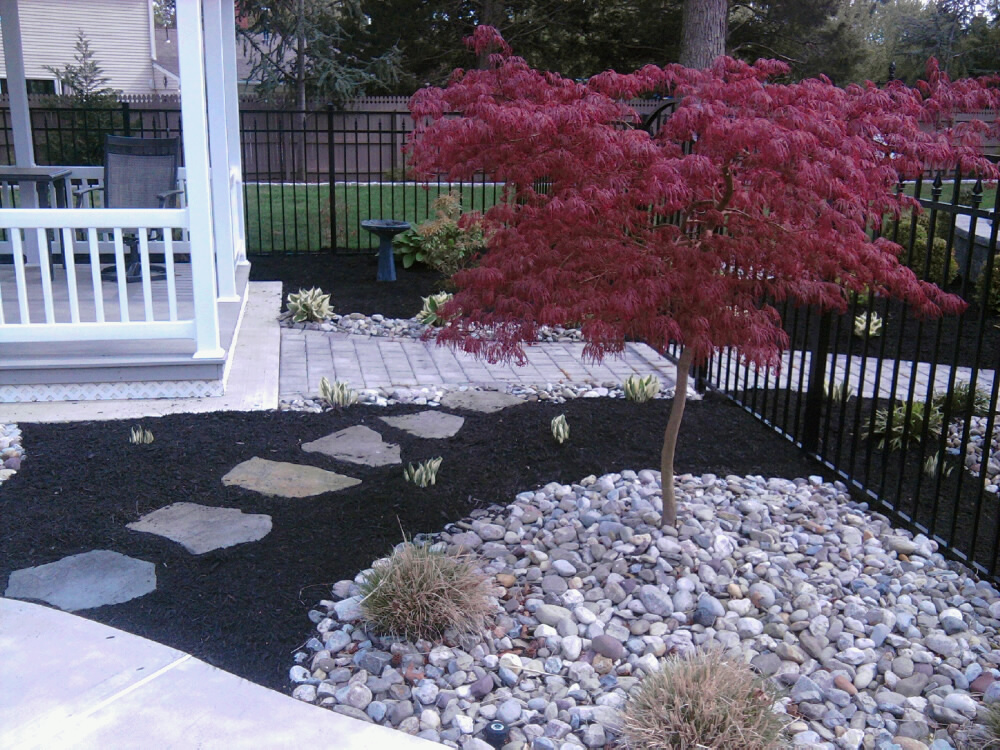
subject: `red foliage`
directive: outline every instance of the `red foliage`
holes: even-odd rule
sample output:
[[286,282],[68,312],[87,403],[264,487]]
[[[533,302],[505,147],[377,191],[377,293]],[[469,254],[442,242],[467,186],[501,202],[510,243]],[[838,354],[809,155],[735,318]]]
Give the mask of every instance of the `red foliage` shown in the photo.
[[[621,351],[627,339],[641,340],[662,352],[672,340],[686,346],[698,364],[720,347],[732,347],[753,363],[776,365],[787,340],[772,302],[787,299],[841,311],[846,308],[845,288],[906,299],[922,316],[959,312],[965,302],[919,280],[897,260],[901,247],[869,235],[884,215],[896,216],[915,201],[895,194],[896,183],[931,168],[953,168],[995,179],[999,171],[980,155],[981,123],[952,123],[953,111],[1000,106],[996,81],[951,81],[932,64],[926,84],[837,88],[824,78],[784,86],[769,80],[788,71],[782,62],[762,60],[753,65],[723,57],[707,70],[648,66],[628,76],[606,71],[583,84],[529,68],[491,28],[478,27],[469,44],[479,54],[490,52],[490,70],[455,71],[448,87],[420,90],[410,102],[419,126],[410,147],[417,170],[461,180],[482,172],[505,184],[505,201],[484,214],[489,246],[479,265],[455,275],[457,295],[444,312],[457,315],[438,338],[493,361],[524,358],[519,344],[534,339],[537,325],[581,323],[590,357]],[[675,96],[680,104],[657,135],[623,125],[640,119],[620,100],[651,93]],[[683,228],[668,219],[685,216]]]

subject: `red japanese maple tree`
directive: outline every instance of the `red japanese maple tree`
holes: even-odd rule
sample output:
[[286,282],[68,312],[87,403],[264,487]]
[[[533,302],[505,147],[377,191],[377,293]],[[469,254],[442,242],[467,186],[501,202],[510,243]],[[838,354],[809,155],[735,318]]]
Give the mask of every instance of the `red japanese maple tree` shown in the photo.
[[[504,184],[504,199],[482,216],[489,246],[477,265],[453,276],[458,293],[442,313],[450,318],[437,340],[491,360],[524,360],[521,344],[535,340],[538,326],[580,322],[589,357],[621,352],[627,340],[643,341],[662,353],[672,341],[682,345],[676,393],[665,432],[661,460],[665,521],[674,522],[673,453],[685,402],[688,369],[728,346],[749,364],[777,366],[788,341],[773,303],[787,299],[841,312],[847,308],[846,291],[867,291],[906,300],[920,316],[960,312],[965,302],[917,279],[899,260],[900,246],[872,235],[884,216],[897,216],[916,201],[895,191],[899,181],[939,167],[995,178],[998,169],[981,156],[982,123],[952,123],[952,112],[1000,106],[998,81],[950,80],[930,63],[927,80],[914,89],[899,83],[838,88],[825,79],[783,85],[771,81],[789,70],[782,62],[763,60],[752,65],[724,57],[705,70],[648,66],[628,76],[608,71],[581,83],[529,68],[491,27],[479,27],[467,42],[477,54],[491,53],[489,70],[456,70],[447,87],[422,89],[410,101],[418,126],[409,148],[417,170],[464,181],[481,172]],[[640,119],[623,101],[645,93],[675,96],[677,108],[656,135],[628,125]]]

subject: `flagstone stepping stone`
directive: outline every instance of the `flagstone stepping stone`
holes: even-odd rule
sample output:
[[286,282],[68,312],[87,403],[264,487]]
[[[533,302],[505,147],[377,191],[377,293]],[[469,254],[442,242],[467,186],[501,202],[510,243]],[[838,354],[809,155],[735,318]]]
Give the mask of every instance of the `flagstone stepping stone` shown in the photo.
[[147,514],[137,521],[126,525],[129,529],[158,535],[179,543],[193,554],[198,555],[214,550],[259,540],[268,534],[272,527],[271,516],[264,514],[246,514],[235,508],[219,508],[184,502],[178,502]]
[[381,417],[380,419],[391,426],[405,431],[417,437],[431,439],[441,439],[454,436],[464,424],[464,418],[435,410],[426,410],[417,413],[395,417]]
[[504,392],[494,391],[478,391],[474,390],[460,391],[447,392],[440,400],[441,405],[447,408],[456,408],[485,413],[494,413],[512,405],[524,403],[524,399]]
[[154,591],[156,587],[155,565],[113,551],[96,550],[62,558],[55,562],[15,571],[10,575],[4,596],[18,599],[39,600],[70,612],[126,602]]
[[255,457],[236,466],[222,478],[224,484],[238,486],[267,495],[289,498],[302,498],[341,490],[360,484],[362,480],[311,466],[273,461]]
[[375,467],[396,464],[401,464],[400,449],[398,445],[384,442],[382,437],[378,432],[362,425],[357,425],[331,434],[317,440],[302,445],[303,450],[310,452],[317,452],[339,460]]

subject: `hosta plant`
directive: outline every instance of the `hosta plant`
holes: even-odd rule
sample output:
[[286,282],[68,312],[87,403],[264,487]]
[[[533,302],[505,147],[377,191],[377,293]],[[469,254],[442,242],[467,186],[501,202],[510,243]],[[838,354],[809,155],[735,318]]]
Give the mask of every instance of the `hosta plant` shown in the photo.
[[401,259],[401,262],[404,269],[409,269],[416,263],[421,263],[425,261],[425,256],[423,248],[424,240],[422,236],[414,229],[410,229],[401,233],[394,238],[393,243],[394,254]]
[[442,457],[437,457],[416,463],[409,463],[403,470],[404,479],[414,484],[418,487],[424,488],[436,484],[436,475],[442,463]]
[[360,585],[361,597],[360,606],[363,618],[371,630],[378,634],[404,637],[410,639],[440,637],[446,630],[454,629],[460,632],[480,633],[487,624],[495,608],[489,598],[491,590],[490,581],[480,571],[476,559],[466,556],[453,556],[429,545],[405,542],[396,547],[390,557],[377,561]]
[[630,750],[766,750],[783,748],[782,735],[787,714],[778,714],[771,710],[778,697],[770,683],[753,672],[748,664],[728,660],[717,650],[667,658],[662,662],[660,670],[645,676],[623,709],[622,734]]
[[438,326],[444,325],[445,321],[439,314],[439,310],[452,299],[453,295],[446,292],[441,292],[422,298],[423,306],[420,312],[416,316],[417,321],[425,325]]
[[130,430],[130,444],[150,444],[154,442],[154,437],[151,431],[139,425],[137,425]]
[[881,336],[883,328],[883,321],[881,317],[877,312],[858,314],[854,319],[854,323],[853,332],[856,337],[862,338],[866,337],[873,338]]
[[568,423],[564,414],[560,414],[551,420],[551,430],[554,437],[558,443],[562,444],[568,439],[570,431]]
[[936,405],[918,401],[912,402],[897,402],[891,409],[880,409],[876,411],[871,437],[878,438],[878,448],[885,449],[887,445],[890,451],[900,449],[912,441],[919,441],[924,434],[925,426],[927,438],[933,440],[940,437],[943,426],[943,412]]
[[342,408],[356,404],[358,400],[358,392],[350,388],[347,382],[338,380],[331,384],[325,376],[321,378],[319,386],[319,397],[330,406]]
[[661,384],[658,378],[651,374],[646,376],[640,377],[636,375],[631,375],[624,381],[624,392],[627,400],[642,403],[646,402],[655,397],[661,391]]
[[324,294],[320,288],[312,288],[310,289],[300,289],[298,293],[290,293],[287,298],[288,308],[291,313],[294,322],[322,322],[331,316],[330,295]]

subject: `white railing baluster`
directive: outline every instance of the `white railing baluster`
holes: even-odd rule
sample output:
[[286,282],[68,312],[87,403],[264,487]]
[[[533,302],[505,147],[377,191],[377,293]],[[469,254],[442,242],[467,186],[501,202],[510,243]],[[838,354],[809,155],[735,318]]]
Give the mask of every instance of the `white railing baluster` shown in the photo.
[[23,246],[20,228],[7,229],[12,240],[15,277],[20,314],[20,322],[25,325],[30,323],[29,301],[24,267]]
[[37,228],[36,233],[37,243],[39,251],[39,266],[41,277],[46,323],[55,323],[55,318],[53,300],[53,296],[46,230],[42,228]]
[[164,248],[164,253],[167,287],[169,320],[173,321],[177,320],[177,308],[176,289],[175,270],[173,252],[173,230],[169,228],[163,228]]
[[97,229],[92,227],[87,229],[88,245],[89,252],[92,284],[94,297],[96,322],[101,323],[105,323],[105,318],[103,294],[103,288],[101,275]]
[[148,237],[148,230],[142,226],[137,229],[140,255],[141,279],[144,305],[145,321],[153,321],[154,319],[149,258]]
[[122,231],[121,227],[114,227],[113,232],[116,274],[120,312],[119,320],[122,322],[129,322],[130,320],[126,275],[126,270],[124,260],[124,247]]
[[[77,282],[75,268],[75,253],[72,252],[73,244],[73,230],[69,228],[62,228],[63,255],[69,299],[71,323],[80,323],[79,299],[78,297]],[[68,259],[67,252],[69,253]]]

